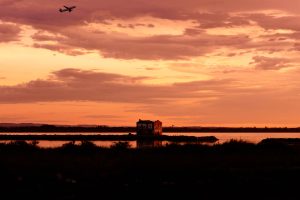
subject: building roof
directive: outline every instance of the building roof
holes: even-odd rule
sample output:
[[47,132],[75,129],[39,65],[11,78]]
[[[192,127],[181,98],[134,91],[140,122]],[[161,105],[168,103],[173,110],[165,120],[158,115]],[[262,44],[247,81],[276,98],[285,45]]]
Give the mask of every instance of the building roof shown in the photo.
[[143,120],[139,119],[138,123],[153,123],[155,121],[147,120]]
[[154,121],[150,120],[144,120],[138,119],[140,120],[136,123],[153,123],[158,122],[163,123],[161,121],[157,120]]

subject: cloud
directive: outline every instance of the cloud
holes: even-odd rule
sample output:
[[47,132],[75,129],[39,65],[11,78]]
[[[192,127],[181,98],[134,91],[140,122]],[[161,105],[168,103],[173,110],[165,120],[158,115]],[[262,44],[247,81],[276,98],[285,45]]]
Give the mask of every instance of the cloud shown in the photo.
[[6,42],[15,41],[19,39],[19,35],[21,31],[21,30],[17,25],[13,24],[4,23],[0,23],[0,43],[2,42]]
[[67,45],[59,44],[45,44],[35,43],[34,42],[33,47],[38,48],[47,49],[53,51],[55,51],[69,55],[74,56],[82,55],[87,53],[89,52],[83,49],[76,49],[71,47]]
[[44,31],[39,31],[37,32],[30,37],[33,39],[35,40],[33,41],[56,41],[64,39],[65,38],[61,36],[56,34],[57,35],[53,34],[50,34]]
[[[119,113],[122,119],[129,115],[134,118],[139,115],[155,116],[160,118],[167,117],[178,118],[175,123],[180,122],[199,125],[204,124],[255,124],[281,124],[297,122],[299,114],[300,90],[300,83],[298,77],[299,71],[288,72],[274,75],[271,70],[254,70],[236,74],[234,79],[229,79],[227,75],[222,75],[223,79],[216,79],[185,82],[166,85],[156,85],[143,83],[151,77],[136,77],[110,73],[106,73],[90,70],[83,70],[68,68],[51,73],[48,78],[38,79],[25,83],[12,86],[0,86],[0,103],[4,108],[8,105],[16,110],[10,112],[19,112],[18,106],[26,104],[30,108],[40,102],[46,107],[54,104],[53,113],[69,113],[65,111],[77,111],[80,104],[91,105],[86,108],[82,108],[81,119],[93,120],[99,118],[110,120],[118,120],[108,111],[102,113],[102,108],[97,112],[87,111],[87,108],[94,110],[97,105],[105,106]],[[54,110],[61,107],[64,111]],[[41,113],[38,108],[35,113]],[[23,108],[24,112],[28,110]]]
[[[268,125],[297,124],[300,110],[300,96],[298,95],[300,90],[300,85],[297,79],[298,74],[293,77],[284,77],[284,75],[270,78],[270,71],[254,71],[246,74],[250,77],[243,77],[241,81],[237,81],[228,88],[228,85],[223,87],[223,93],[215,98],[209,97],[200,99],[184,99],[181,101],[171,101],[165,105],[156,104],[150,105],[142,105],[132,111],[139,113],[150,113],[162,117],[174,117],[183,124],[212,125],[221,125],[223,124],[236,126],[239,125]],[[287,79],[293,83],[287,83],[283,81]],[[214,92],[222,89],[215,88]],[[261,80],[261,75],[266,80]]]
[[93,71],[73,69],[65,69],[53,72],[48,79],[38,79],[26,83],[13,86],[0,86],[0,103],[23,103],[46,102],[71,101],[85,101],[108,102],[139,103],[162,103],[166,102],[170,99],[201,98],[205,98],[212,96],[220,95],[221,91],[220,89],[224,90],[224,86],[229,87],[232,81],[230,80],[218,80],[198,81],[182,83],[175,83],[171,85],[151,85],[143,84],[143,81],[149,77],[134,77]]
[[116,25],[120,28],[126,28],[135,29],[137,27],[143,27],[154,28],[155,26],[156,25],[150,24],[139,23],[131,24],[132,23],[128,24],[123,24],[119,23]]
[[[209,35],[205,33],[196,36],[186,35],[164,35],[140,37],[116,34],[108,34],[104,33],[100,34],[87,32],[83,30],[84,31],[68,31],[63,33],[66,37],[53,38],[53,42],[57,44],[45,44],[35,43],[34,47],[40,48],[44,48],[68,53],[72,56],[72,50],[80,49],[88,51],[98,51],[104,57],[123,59],[134,59],[157,60],[163,59],[168,60],[187,59],[194,56],[200,56],[209,53],[217,48],[228,46],[237,47],[247,44],[250,40],[248,36],[244,35]],[[41,39],[48,39],[51,37],[45,36],[37,36]],[[85,38],[89,35],[88,39]]]
[[262,56],[257,56],[253,57],[253,59],[254,61],[249,64],[254,64],[256,69],[267,70],[277,70],[288,67],[292,67],[291,66],[288,59],[282,58],[274,58]]
[[273,29],[275,30],[280,29],[284,29],[296,31],[300,31],[300,27],[299,23],[300,17],[296,15],[297,16],[283,16],[281,17],[275,16],[259,13],[255,14],[252,14],[248,16],[246,15],[245,17],[258,23],[258,25],[266,29]]
[[149,67],[144,68],[149,71],[159,70],[159,68]]
[[[58,8],[62,6],[61,2],[57,0],[45,0],[43,4],[35,0],[27,0],[26,2],[18,0],[5,0],[1,2],[0,18],[9,18],[13,20],[25,21],[41,25],[41,22],[46,22],[50,24],[59,24],[64,25],[67,23],[78,23],[96,21],[101,21],[114,18],[131,18],[143,16],[153,16],[159,18],[172,19],[170,20],[179,19],[198,19],[200,18],[211,19],[211,21],[220,21],[226,18],[228,12],[235,12],[269,10],[282,10],[288,12],[298,12],[299,0],[289,0],[288,4],[279,0],[266,0],[262,2],[259,0],[245,0],[242,2],[239,0],[229,0],[225,3],[221,0],[211,1],[213,0],[187,0],[183,2],[180,0],[167,0],[163,1],[157,0],[153,0],[150,2],[147,0],[129,0],[125,2],[121,0],[100,1],[94,0],[88,0],[84,2],[77,0],[72,1],[72,4],[77,5],[78,9],[74,13],[71,18],[60,13],[57,12]],[[209,14],[211,13],[216,13],[218,17]],[[204,12],[204,15],[199,15],[199,13]],[[12,8],[15,12],[11,12]]]
[[[40,32],[33,35],[34,43],[33,47],[47,49],[75,56],[95,51],[105,57],[121,59],[170,60],[187,59],[205,55],[225,46],[234,49],[258,48],[262,51],[278,52],[283,50],[278,44],[271,44],[254,41],[250,32],[232,34],[224,36],[221,30],[218,35],[214,34],[208,34],[207,30],[214,28],[220,28],[227,29],[237,27],[243,28],[259,26],[267,30],[287,29],[294,31],[300,31],[298,11],[296,7],[300,4],[298,0],[290,0],[288,4],[279,0],[267,0],[263,2],[256,0],[229,0],[225,3],[220,0],[215,1],[209,0],[188,0],[183,2],[179,0],[152,1],[144,0],[129,0],[125,2],[121,0],[102,1],[90,0],[84,1],[75,0],[71,3],[78,6],[72,14],[58,12],[58,8],[62,6],[59,0],[47,0],[42,4],[35,0],[22,1],[18,0],[5,0],[0,3],[0,20],[31,26]],[[185,23],[188,25],[181,35],[154,34],[146,36],[129,35],[125,33],[115,32],[114,25],[124,29],[155,28],[157,19]],[[92,24],[106,25],[108,30],[89,30],[88,26]],[[145,17],[151,17],[154,22],[137,23],[133,20]],[[16,38],[6,35],[2,41],[9,41]],[[289,42],[285,42],[286,46],[294,45]],[[44,34],[43,31],[51,33],[50,35]],[[259,48],[265,44],[265,49]],[[271,47],[277,45],[276,49]],[[119,19],[123,23],[118,23]],[[193,22],[194,26],[189,25]]]

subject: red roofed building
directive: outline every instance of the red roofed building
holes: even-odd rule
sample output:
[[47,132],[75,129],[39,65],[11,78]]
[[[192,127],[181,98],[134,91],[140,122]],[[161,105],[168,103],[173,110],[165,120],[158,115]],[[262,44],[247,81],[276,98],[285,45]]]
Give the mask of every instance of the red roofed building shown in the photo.
[[137,135],[162,135],[162,122],[158,120],[154,121],[148,120],[142,120],[140,119],[136,124],[136,131]]

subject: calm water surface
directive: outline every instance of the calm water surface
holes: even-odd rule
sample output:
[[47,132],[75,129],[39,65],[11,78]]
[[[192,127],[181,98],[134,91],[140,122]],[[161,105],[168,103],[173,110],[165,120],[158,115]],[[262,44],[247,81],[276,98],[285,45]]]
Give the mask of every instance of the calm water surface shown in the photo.
[[[192,132],[194,133],[164,133],[164,135],[176,136],[180,135],[191,136],[199,136],[197,137],[206,136],[214,136],[218,138],[220,140],[216,143],[223,143],[232,139],[243,140],[255,143],[257,143],[264,139],[269,138],[300,138],[300,133],[198,133]],[[56,132],[58,133],[27,133],[25,134],[36,135],[63,135],[67,134],[90,135],[121,135],[128,134],[127,132],[113,133],[62,133]],[[39,141],[39,146],[45,148],[52,148],[61,146],[66,143],[68,142],[64,141]],[[93,141],[97,146],[109,147],[116,141]],[[131,141],[129,142],[132,148],[135,148],[140,145],[139,143],[138,145],[136,141]],[[141,145],[146,145],[150,146],[153,145],[165,145],[169,142],[161,142],[163,143],[155,144],[143,144]],[[25,133],[4,133],[7,135],[23,134]],[[4,142],[9,142],[7,141],[1,141]],[[76,143],[80,143],[79,141]]]

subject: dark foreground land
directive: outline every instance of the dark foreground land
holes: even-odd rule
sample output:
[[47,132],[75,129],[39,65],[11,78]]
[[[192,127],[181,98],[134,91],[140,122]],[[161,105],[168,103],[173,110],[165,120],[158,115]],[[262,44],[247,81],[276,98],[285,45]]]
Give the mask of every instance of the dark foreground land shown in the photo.
[[284,140],[265,140],[257,145],[241,141],[232,141],[224,144],[211,146],[201,145],[169,145],[165,147],[146,149],[129,149],[126,143],[117,143],[110,148],[97,147],[90,142],[83,142],[80,146],[70,142],[60,148],[52,149],[40,149],[35,143],[15,142],[8,144],[0,144],[0,181],[1,199],[144,199],[267,199],[299,199],[300,171],[300,145],[296,142],[291,143]]

